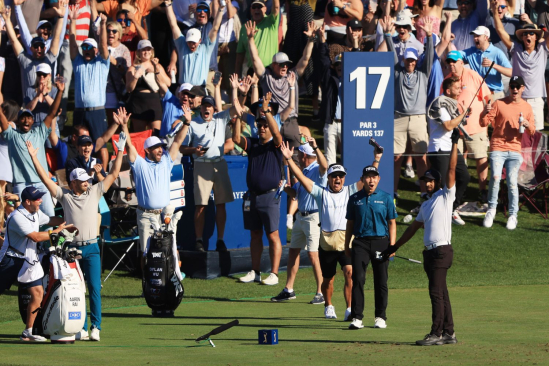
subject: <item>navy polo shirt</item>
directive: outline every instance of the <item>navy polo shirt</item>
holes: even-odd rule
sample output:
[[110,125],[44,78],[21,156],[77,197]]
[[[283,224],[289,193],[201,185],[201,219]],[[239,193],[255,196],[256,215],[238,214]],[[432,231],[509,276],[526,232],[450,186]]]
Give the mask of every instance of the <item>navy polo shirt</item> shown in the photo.
[[[66,178],[69,183],[70,174],[73,170],[77,168],[81,168],[85,170],[85,171],[89,173],[91,169],[97,163],[97,159],[92,157],[91,156],[87,163],[84,156],[79,155],[74,158],[66,162],[65,166],[66,174]],[[88,183],[92,184],[96,184],[99,182],[95,173],[92,180]],[[105,177],[108,175],[106,173],[103,168],[100,173]]]
[[363,189],[350,196],[347,206],[346,220],[354,220],[353,234],[355,237],[378,236],[389,236],[388,225],[388,221],[398,217],[392,196],[377,188],[372,195],[367,195],[364,189]]
[[279,187],[280,182],[282,175],[281,171],[282,159],[282,154],[279,148],[276,147],[272,139],[265,144],[261,144],[258,138],[246,138],[246,152],[248,155],[248,168],[246,178],[247,185],[250,192],[265,192]]

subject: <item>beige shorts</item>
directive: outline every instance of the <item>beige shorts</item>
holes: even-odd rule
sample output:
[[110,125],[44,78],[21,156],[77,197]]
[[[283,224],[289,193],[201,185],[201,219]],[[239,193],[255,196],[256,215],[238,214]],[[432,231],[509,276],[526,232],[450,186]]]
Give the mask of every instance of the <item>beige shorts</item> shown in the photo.
[[401,116],[395,113],[394,128],[394,154],[399,155],[405,153],[407,141],[409,136],[413,152],[418,153],[426,153],[428,150],[428,145],[429,137],[427,129],[427,123],[425,115]]
[[487,135],[481,132],[470,136],[474,141],[465,141],[461,137],[458,144],[459,151],[467,154],[467,158],[476,160],[488,157],[489,140]]
[[213,188],[215,204],[219,204],[228,203],[234,201],[233,192],[231,183],[228,172],[228,166],[226,160],[222,160],[217,162],[206,162],[194,161],[194,195],[195,205],[207,206]]
[[543,130],[544,128],[544,102],[543,98],[539,97],[537,98],[528,98],[524,99],[531,105],[534,115],[535,121],[535,129],[538,130]]
[[296,215],[296,220],[293,226],[290,247],[298,249],[307,250],[310,252],[318,252],[320,236],[319,217],[319,213],[315,213],[304,217],[298,212]]

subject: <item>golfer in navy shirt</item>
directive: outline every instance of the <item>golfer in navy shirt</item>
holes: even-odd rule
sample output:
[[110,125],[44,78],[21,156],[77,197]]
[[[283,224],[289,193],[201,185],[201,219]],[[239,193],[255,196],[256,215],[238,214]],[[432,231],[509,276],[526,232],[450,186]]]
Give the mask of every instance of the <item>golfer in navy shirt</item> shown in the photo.
[[[396,238],[396,220],[397,214],[393,199],[391,195],[377,188],[380,178],[377,168],[373,166],[368,166],[363,169],[363,173],[361,178],[364,188],[351,196],[348,201],[346,218],[347,222],[345,237],[345,252],[352,260],[353,281],[351,313],[352,321],[348,329],[358,329],[363,328],[364,293],[365,275],[368,264],[372,262],[374,281],[375,311],[375,328],[386,328],[386,311],[388,299],[388,289],[387,285],[388,273],[388,261],[376,261],[376,252],[382,252],[390,245],[394,245]],[[351,250],[351,239],[354,234]]]

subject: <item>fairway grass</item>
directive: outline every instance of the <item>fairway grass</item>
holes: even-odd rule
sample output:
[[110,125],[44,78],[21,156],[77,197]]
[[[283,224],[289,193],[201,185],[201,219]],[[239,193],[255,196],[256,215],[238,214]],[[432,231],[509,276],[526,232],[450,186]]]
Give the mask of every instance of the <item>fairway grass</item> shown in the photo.
[[[38,365],[272,365],[284,362],[301,365],[352,365],[364,362],[387,365],[433,364],[456,365],[541,365],[549,363],[549,336],[547,316],[549,293],[549,285],[519,286],[460,287],[450,288],[458,345],[419,347],[413,343],[429,332],[431,310],[427,289],[399,289],[390,291],[387,329],[373,329],[373,296],[371,290],[367,292],[364,329],[351,331],[342,319],[345,307],[339,290],[334,297],[338,320],[323,319],[323,307],[308,304],[312,294],[298,295],[296,300],[285,303],[272,303],[266,298],[218,301],[212,300],[185,302],[177,309],[175,318],[167,319],[151,318],[149,309],[142,305],[104,310],[100,342],[81,341],[73,345],[21,344],[17,338],[24,327],[20,320],[0,324],[1,364]],[[233,319],[240,319],[240,325],[213,337],[216,347],[212,348],[206,343],[195,344],[194,339]],[[274,346],[258,345],[257,334],[259,329],[278,329],[280,343]],[[235,284],[235,286],[261,286]]]

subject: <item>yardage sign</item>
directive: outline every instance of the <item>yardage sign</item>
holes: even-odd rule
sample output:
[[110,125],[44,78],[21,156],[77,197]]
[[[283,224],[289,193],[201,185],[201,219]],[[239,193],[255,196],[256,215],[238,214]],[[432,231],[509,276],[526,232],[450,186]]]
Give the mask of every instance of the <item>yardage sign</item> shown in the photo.
[[393,154],[394,132],[394,54],[387,52],[344,52],[343,57],[343,117],[342,130],[343,161],[348,173],[346,183],[351,184],[359,179],[365,166],[373,164],[373,147],[369,145],[369,141],[372,136],[385,150],[379,168],[381,177],[380,188],[389,193],[393,193]]

